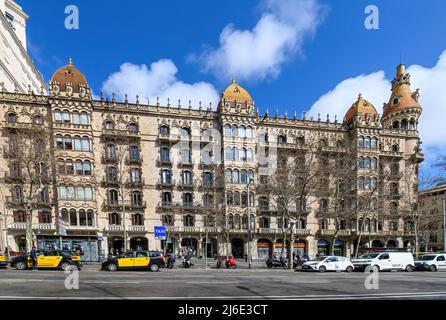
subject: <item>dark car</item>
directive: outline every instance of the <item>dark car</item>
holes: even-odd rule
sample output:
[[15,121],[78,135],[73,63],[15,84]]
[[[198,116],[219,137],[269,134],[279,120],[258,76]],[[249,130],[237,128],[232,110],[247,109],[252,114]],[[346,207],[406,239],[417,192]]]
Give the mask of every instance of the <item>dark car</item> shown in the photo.
[[160,268],[164,268],[166,264],[164,255],[159,251],[149,251],[139,250],[137,251],[130,251],[123,254],[117,257],[112,257],[107,259],[102,262],[102,270],[114,271],[121,270],[136,270],[140,269],[149,270],[154,272],[159,271]]
[[[81,267],[80,261],[73,261],[71,256],[69,253],[58,250],[51,250],[49,251],[39,251],[37,254],[37,269],[55,269],[68,270],[72,266],[76,266],[79,270]],[[25,254],[27,255],[18,256],[11,259],[10,264],[11,268],[16,268],[17,270],[21,270],[32,269],[33,265],[32,260],[29,254]]]

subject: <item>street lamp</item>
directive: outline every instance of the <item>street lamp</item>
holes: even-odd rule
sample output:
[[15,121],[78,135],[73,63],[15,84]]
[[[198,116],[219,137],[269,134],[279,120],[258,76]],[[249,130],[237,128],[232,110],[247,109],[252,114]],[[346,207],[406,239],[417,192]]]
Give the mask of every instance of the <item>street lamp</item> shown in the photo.
[[247,185],[247,205],[248,225],[248,268],[251,269],[252,260],[251,243],[251,237],[252,239],[251,232],[252,232],[251,227],[250,205],[250,193],[249,188],[250,190],[250,186],[254,181],[254,179],[253,178],[249,178]]

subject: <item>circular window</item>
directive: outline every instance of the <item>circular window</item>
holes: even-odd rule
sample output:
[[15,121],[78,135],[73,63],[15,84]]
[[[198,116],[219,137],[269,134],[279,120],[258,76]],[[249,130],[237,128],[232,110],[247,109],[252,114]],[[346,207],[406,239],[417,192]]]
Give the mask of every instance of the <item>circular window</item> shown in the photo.
[[398,97],[397,97],[393,98],[392,104],[393,103],[395,105],[399,104],[400,101]]

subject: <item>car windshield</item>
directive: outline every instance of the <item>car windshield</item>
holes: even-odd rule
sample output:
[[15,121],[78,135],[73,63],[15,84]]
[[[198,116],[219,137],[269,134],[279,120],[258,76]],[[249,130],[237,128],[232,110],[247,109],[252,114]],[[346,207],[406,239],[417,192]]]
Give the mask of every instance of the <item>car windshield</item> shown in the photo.
[[434,260],[436,256],[434,255],[426,255],[422,256],[418,259],[424,261]]
[[359,259],[372,259],[376,258],[379,254],[380,253],[367,253],[365,254],[364,254],[360,256],[359,255]]
[[314,260],[318,261],[322,261],[326,259],[328,257],[318,257]]

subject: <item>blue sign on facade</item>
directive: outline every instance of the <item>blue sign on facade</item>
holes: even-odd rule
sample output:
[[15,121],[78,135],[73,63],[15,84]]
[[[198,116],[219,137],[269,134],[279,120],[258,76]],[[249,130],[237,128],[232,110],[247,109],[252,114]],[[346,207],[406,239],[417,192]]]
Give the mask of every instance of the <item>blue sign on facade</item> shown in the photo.
[[154,229],[155,235],[155,239],[165,240],[166,236],[166,230],[165,226],[155,226]]

